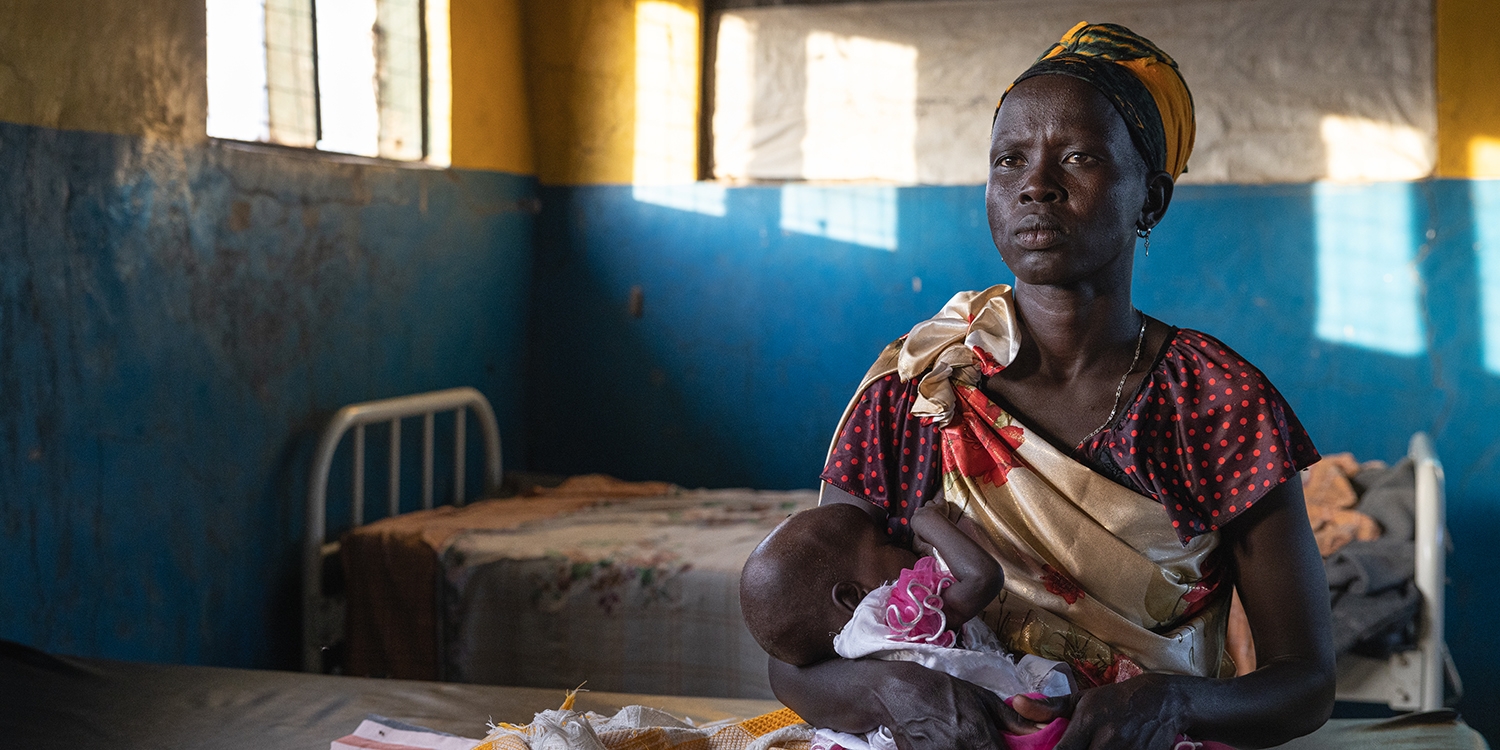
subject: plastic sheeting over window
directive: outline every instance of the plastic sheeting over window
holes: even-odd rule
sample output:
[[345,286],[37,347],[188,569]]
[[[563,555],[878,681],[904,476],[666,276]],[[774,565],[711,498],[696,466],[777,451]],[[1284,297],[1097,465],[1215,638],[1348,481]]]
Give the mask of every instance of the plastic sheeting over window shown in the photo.
[[1307,182],[1342,177],[1332,174],[1323,136],[1328,123],[1343,133],[1381,146],[1352,168],[1375,179],[1408,179],[1432,174],[1436,131],[1432,0],[1210,0],[1188,3],[1113,3],[1062,1],[1042,5],[972,0],[963,2],[802,5],[726,11],[720,15],[714,69],[714,175],[724,180],[881,180],[923,184],[977,184],[985,181],[990,120],[1001,92],[1039,53],[1081,19],[1115,21],[1145,34],[1175,56],[1194,94],[1198,116],[1198,144],[1183,181],[1202,183]]

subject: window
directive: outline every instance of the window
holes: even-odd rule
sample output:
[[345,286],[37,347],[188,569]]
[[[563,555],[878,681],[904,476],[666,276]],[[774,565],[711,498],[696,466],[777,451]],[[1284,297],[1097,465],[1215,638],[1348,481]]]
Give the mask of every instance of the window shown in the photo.
[[270,143],[364,156],[448,164],[448,16],[446,0],[207,0],[208,94],[208,134],[213,137]]

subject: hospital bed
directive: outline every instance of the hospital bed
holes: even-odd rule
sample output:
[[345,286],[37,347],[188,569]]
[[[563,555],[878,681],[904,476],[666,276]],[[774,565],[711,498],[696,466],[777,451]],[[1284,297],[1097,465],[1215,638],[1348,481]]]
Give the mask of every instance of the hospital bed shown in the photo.
[[[475,411],[483,442],[486,494],[493,493],[502,479],[499,435],[489,403],[476,390],[463,388],[351,405],[338,411],[321,436],[310,478],[304,556],[304,670],[323,671],[325,651],[349,633],[357,673],[565,689],[588,679],[593,687],[617,691],[769,698],[764,657],[739,618],[738,568],[755,543],[788,513],[815,504],[813,492],[685,491],[665,485],[629,485],[626,496],[607,484],[535,497],[489,500],[463,507],[464,411]],[[1338,661],[1338,700],[1383,703],[1398,711],[1434,710],[1444,706],[1445,684],[1459,684],[1443,639],[1446,536],[1442,468],[1427,435],[1419,433],[1409,442],[1416,480],[1415,582],[1422,595],[1416,648],[1380,660],[1346,653]],[[363,524],[364,427],[389,422],[387,519]],[[352,530],[340,541],[327,539],[327,489],[334,450],[352,432]],[[422,420],[422,511],[398,516],[401,424],[405,420]],[[456,411],[454,508],[433,509],[434,413]],[[353,602],[326,587],[341,551]],[[373,660],[356,657],[372,643],[386,651]]]
[[[484,737],[488,721],[528,723],[535,712],[558,707],[563,695],[559,690],[458,684],[176,665],[157,665],[54,656],[0,640],[0,746],[38,750],[70,750],[95,747],[116,750],[319,750],[351,732],[370,714],[471,738]],[[1334,720],[1317,732],[1284,746],[1293,750],[1372,750],[1376,748],[1421,748],[1425,750],[1486,750],[1484,738],[1447,712],[1435,712],[1388,720]],[[700,722],[765,714],[780,707],[774,701],[584,692],[575,708],[608,714],[625,705],[648,705]]]
[[[304,559],[304,670],[324,671],[325,654],[343,652],[342,667],[349,674],[562,688],[588,681],[590,689],[651,693],[770,698],[765,656],[743,624],[738,601],[739,569],[754,546],[788,514],[816,504],[813,491],[687,490],[660,482],[622,482],[602,477],[574,477],[559,486],[494,500],[500,481],[500,444],[491,407],[477,390],[462,388],[350,405],[336,412],[319,440],[309,482]],[[480,500],[468,503],[461,482],[454,482],[453,505],[435,508],[435,449],[452,444],[454,476],[464,473],[466,413],[480,428],[485,484]],[[365,523],[365,428],[382,424],[388,439],[386,517]],[[421,509],[399,514],[402,423],[421,423]],[[350,517],[329,519],[329,481],[339,443],[352,444]],[[452,442],[436,435],[437,416],[454,411]],[[329,539],[329,528],[347,523],[351,527],[337,539]]]

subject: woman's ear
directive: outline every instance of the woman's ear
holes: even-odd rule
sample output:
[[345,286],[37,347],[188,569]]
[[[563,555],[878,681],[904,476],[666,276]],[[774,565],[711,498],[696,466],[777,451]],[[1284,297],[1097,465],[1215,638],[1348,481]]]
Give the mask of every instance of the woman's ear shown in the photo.
[[832,590],[832,598],[836,605],[852,614],[869,592],[864,586],[854,581],[843,581],[836,584]]
[[1158,224],[1164,216],[1170,204],[1173,194],[1175,183],[1169,173],[1162,171],[1150,173],[1148,179],[1146,200],[1143,205],[1138,227],[1145,230],[1149,230]]

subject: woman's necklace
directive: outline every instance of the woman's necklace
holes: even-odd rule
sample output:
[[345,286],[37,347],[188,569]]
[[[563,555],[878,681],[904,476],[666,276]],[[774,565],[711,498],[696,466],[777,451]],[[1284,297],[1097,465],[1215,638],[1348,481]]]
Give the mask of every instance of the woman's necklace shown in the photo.
[[1147,318],[1142,313],[1142,321],[1133,357],[1129,366],[1118,383],[1111,412],[1105,421],[1082,439],[1077,445],[1082,446],[1112,424],[1120,409],[1120,402],[1129,374],[1135,369],[1142,351],[1147,322]]

